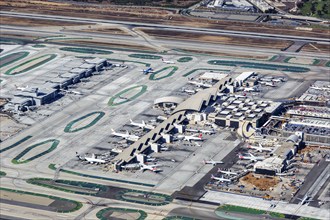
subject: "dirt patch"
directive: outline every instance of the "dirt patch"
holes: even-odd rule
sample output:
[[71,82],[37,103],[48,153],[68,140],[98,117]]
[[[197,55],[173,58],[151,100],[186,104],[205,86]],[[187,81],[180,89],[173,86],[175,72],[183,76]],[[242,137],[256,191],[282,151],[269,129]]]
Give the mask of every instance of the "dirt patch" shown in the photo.
[[132,35],[125,31],[119,28],[113,28],[107,27],[109,28],[102,28],[86,29],[82,29],[78,31],[80,32],[95,33],[108,34],[115,35],[119,35],[132,36]]
[[4,106],[8,101],[7,99],[1,98],[0,99],[0,107]]
[[83,40],[73,40],[75,41],[67,40],[62,40],[62,41],[78,44],[81,46],[83,45],[94,46],[98,46],[108,48],[117,48],[130,49],[143,50],[153,52],[157,52],[156,50],[150,47],[148,47],[140,45],[127,44],[113,43],[102,42],[90,40],[91,41]]
[[44,197],[38,197],[31,195],[16,193],[15,192],[3,191],[1,189],[0,194],[1,198],[3,199],[12,200],[20,202],[33,203],[31,204],[42,205],[47,206],[51,204],[51,203],[55,200]]
[[23,26],[27,26],[31,27],[36,26],[67,26],[84,25],[88,25],[89,23],[68,22],[64,21],[58,21],[39,19],[27,18],[23,18],[13,17],[2,15],[1,18],[1,24],[4,25]]
[[159,8],[136,7],[132,6],[128,7],[103,4],[101,8],[99,4],[90,4],[87,6],[81,3],[79,4],[71,3],[52,5],[48,2],[40,3],[42,1],[2,0],[0,4],[2,11],[14,11],[31,13],[68,16],[101,19],[118,20],[149,23],[156,24],[163,24],[185,26],[218,28],[219,29],[227,30],[248,31],[259,33],[280,34],[299,36],[322,37],[327,39],[330,33],[330,30],[324,29],[318,29],[314,28],[313,31],[297,30],[290,26],[275,26],[266,24],[232,21],[212,20],[205,18],[200,18],[184,16],[178,13],[178,10],[165,9]]
[[199,50],[195,50],[183,48],[178,48],[181,50],[187,52],[195,53],[199,54],[203,54],[215,56],[224,56],[236,58],[252,59],[263,60],[267,60],[270,58],[267,56],[258,56],[248,55],[232,53],[217,52],[207,51]]
[[240,179],[240,182],[245,185],[251,185],[262,191],[268,191],[271,189],[269,188],[274,188],[279,182],[279,178],[277,177],[270,177],[260,176],[255,174],[249,173],[249,174]]
[[229,45],[238,45],[253,46],[269,48],[278,49],[282,49],[287,47],[293,43],[290,41],[278,40],[262,39],[242,37],[238,37],[222,36],[210,34],[196,33],[176,31],[172,31],[166,30],[166,31],[159,29],[138,29],[153,37],[167,39],[172,38],[177,40],[179,39],[184,40],[199,41],[204,42],[219,43]]
[[19,123],[9,116],[10,115],[4,114],[0,114],[0,120],[1,124],[0,129],[0,140],[3,141],[24,129],[25,128],[28,126]]
[[313,43],[309,43],[302,47],[301,51],[310,52],[317,52],[330,54],[330,45],[322,44]]

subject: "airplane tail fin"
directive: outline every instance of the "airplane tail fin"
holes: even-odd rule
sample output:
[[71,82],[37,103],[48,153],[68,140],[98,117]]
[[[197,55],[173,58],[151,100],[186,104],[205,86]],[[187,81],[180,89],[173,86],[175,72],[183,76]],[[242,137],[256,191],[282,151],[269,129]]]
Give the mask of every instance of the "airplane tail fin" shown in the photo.
[[114,133],[115,133],[115,130],[111,128],[111,132]]
[[202,138],[202,133],[200,133],[198,137],[201,138]]
[[129,133],[126,129],[126,135],[129,135]]
[[211,179],[214,179],[215,177],[212,173],[211,175]]
[[144,120],[142,120],[142,123],[145,127],[146,124]]
[[203,163],[206,164],[206,160],[204,158]]
[[133,124],[133,120],[131,119],[130,118],[130,123]]
[[94,153],[92,155],[93,160],[94,159],[96,158],[96,157]]
[[223,171],[219,168],[218,167],[218,172],[222,172]]

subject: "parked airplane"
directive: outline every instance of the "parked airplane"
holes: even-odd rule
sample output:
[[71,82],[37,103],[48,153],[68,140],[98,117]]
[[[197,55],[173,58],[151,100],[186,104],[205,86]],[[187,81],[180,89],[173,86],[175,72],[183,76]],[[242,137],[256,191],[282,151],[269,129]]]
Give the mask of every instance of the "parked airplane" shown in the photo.
[[79,95],[83,95],[81,92],[73,90],[65,90],[61,89],[60,91],[64,92],[65,93]]
[[27,85],[26,87],[22,87],[15,85],[13,86],[15,86],[17,90],[24,91],[33,92],[37,92],[38,90],[38,88],[31,88]]
[[216,180],[220,182],[231,182],[231,180],[229,179],[223,178],[222,176],[220,177],[215,177],[212,173],[211,178],[212,179]]
[[330,88],[324,87],[311,86],[310,88],[317,90],[324,91],[329,91],[330,89]]
[[249,145],[248,146],[249,149],[253,149],[258,151],[261,152],[266,151],[270,152],[274,150],[271,148],[267,148],[263,147],[259,142],[259,146],[255,146]]
[[77,95],[83,95],[81,92],[73,90],[69,90],[66,92],[71,93]]
[[145,170],[149,170],[157,173],[158,172],[162,171],[163,170],[156,168],[160,166],[161,165],[154,164],[156,165],[152,165],[140,164],[140,170],[145,171]]
[[194,94],[197,92],[195,90],[185,89],[182,91],[188,94]]
[[245,89],[242,91],[247,92],[259,92],[259,90],[255,87],[251,87],[247,88],[243,88]]
[[130,119],[130,124],[133,126],[139,127],[143,129],[147,129],[151,130],[155,128],[155,126],[144,123],[146,122],[142,120],[142,123],[137,123],[133,121]]
[[162,62],[168,64],[174,64],[175,62],[174,61],[166,60],[162,58]]
[[213,130],[200,130],[198,131],[204,134],[208,134],[211,135],[217,133]]
[[169,148],[167,147],[161,147],[160,150],[163,151],[169,151]]
[[196,129],[186,128],[185,131],[190,132],[198,133],[200,131]]
[[215,161],[212,159],[210,160],[203,160],[203,163],[206,164],[213,164],[211,165],[216,166],[218,164],[223,164],[223,162],[221,161]]
[[178,139],[185,140],[191,142],[192,140],[196,141],[200,141],[204,140],[202,138],[202,134],[199,134],[197,137],[197,134],[195,134],[193,135],[188,136],[184,135],[180,135],[179,134]]
[[276,87],[277,86],[273,83],[275,82],[266,82],[265,85],[268,86],[272,87]]
[[147,75],[148,74],[153,72],[153,69],[150,67],[144,70],[142,70],[143,74]]
[[141,165],[138,163],[132,163],[134,164],[129,164],[121,166],[122,169],[132,170],[134,170],[132,169],[137,170],[141,168]]
[[89,162],[87,163],[95,164],[93,163],[98,164],[103,164],[107,162],[106,160],[102,159],[100,159],[96,158],[95,154],[91,154],[93,155],[90,157],[83,157],[78,154],[78,152],[76,152],[76,157],[77,157],[81,160]]
[[262,156],[254,156],[253,154],[249,153],[247,154],[249,155],[245,155],[239,154],[238,157],[239,155],[239,159],[244,160],[250,160],[254,162],[263,160],[266,159]]
[[198,147],[199,147],[203,146],[197,142],[194,141],[193,143]]
[[296,199],[301,200],[300,205],[309,204],[307,203],[314,201],[310,199],[311,196],[307,194],[301,199],[302,198],[298,198]]
[[220,169],[221,168],[218,168],[218,172],[228,175],[234,175],[235,176],[239,174],[234,172],[229,171],[225,171]]
[[139,138],[139,136],[129,134],[129,133],[127,130],[126,133],[119,133],[114,131],[116,130],[111,129],[112,133],[112,135],[124,138],[124,139],[132,141],[137,141]]
[[17,90],[24,91],[29,90],[29,86],[27,85],[26,87],[22,87],[15,85],[13,86],[15,86]]
[[122,149],[114,148],[110,150],[112,151],[110,152],[119,153],[123,152],[123,150]]
[[284,81],[283,78],[279,78],[277,79],[273,79],[270,81],[275,82],[283,82]]
[[209,88],[213,86],[213,85],[206,83],[199,82],[193,81],[188,81],[188,83],[195,85],[199,87]]

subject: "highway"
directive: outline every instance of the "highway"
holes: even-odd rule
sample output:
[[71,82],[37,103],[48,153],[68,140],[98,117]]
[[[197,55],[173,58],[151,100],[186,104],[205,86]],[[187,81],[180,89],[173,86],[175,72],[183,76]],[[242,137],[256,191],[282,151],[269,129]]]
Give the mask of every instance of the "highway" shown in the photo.
[[136,22],[118,21],[99,19],[81,18],[66,16],[43,15],[39,14],[33,14],[13,12],[7,12],[1,11],[0,15],[12,16],[13,17],[28,18],[41,19],[57,21],[66,21],[84,23],[89,23],[112,24],[119,24],[134,27],[141,27],[160,28],[168,30],[182,31],[186,31],[198,33],[222,34],[223,35],[245,37],[250,37],[264,39],[292,40],[293,41],[309,41],[313,42],[330,44],[330,39],[328,38],[309,37],[288,35],[262,33],[238,31],[224,30],[204,28],[200,28],[183,26],[178,26],[159,24],[142,23]]

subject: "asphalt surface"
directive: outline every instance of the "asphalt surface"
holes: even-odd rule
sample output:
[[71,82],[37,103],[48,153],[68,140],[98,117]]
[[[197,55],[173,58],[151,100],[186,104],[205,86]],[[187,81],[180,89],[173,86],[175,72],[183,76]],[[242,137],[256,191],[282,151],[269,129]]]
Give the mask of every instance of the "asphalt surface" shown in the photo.
[[306,41],[310,41],[326,43],[330,43],[330,39],[319,38],[313,37],[307,37],[287,35],[272,34],[260,33],[251,32],[235,31],[214,29],[204,28],[196,28],[184,26],[179,26],[181,27],[170,25],[154,24],[146,23],[118,21],[105,20],[101,19],[97,19],[79,18],[67,16],[58,16],[50,15],[32,14],[13,12],[7,12],[1,11],[0,15],[3,15],[16,17],[29,18],[48,19],[62,21],[71,21],[80,22],[87,23],[85,22],[100,23],[130,25],[130,26],[141,27],[161,28],[163,29],[180,31],[181,30],[193,32],[212,33],[224,34],[228,34],[232,36],[251,37],[255,37],[269,39],[269,38],[274,39],[282,39],[300,41],[298,40]]
[[211,179],[211,175],[217,173],[218,169],[219,168],[224,170],[229,169],[238,161],[238,156],[237,158],[238,149],[245,143],[241,143],[237,146],[225,157],[221,160],[225,163],[222,164],[218,164],[215,166],[201,179],[192,187],[185,186],[181,191],[177,191],[172,194],[172,197],[176,199],[181,199],[189,201],[196,201],[204,195],[206,191],[204,187]]
[[320,175],[322,172],[327,166],[329,162],[326,162],[325,159],[324,159],[319,162],[319,165],[315,165],[312,169],[308,174],[305,179],[304,183],[301,187],[297,194],[292,198],[291,202],[299,205],[300,201],[298,198],[303,198],[308,192],[311,187]]

